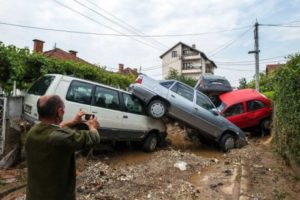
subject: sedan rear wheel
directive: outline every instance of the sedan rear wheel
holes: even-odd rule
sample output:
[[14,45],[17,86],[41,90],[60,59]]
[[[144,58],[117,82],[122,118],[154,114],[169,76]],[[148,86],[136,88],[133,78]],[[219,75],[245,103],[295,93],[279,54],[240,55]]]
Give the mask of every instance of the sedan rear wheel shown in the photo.
[[228,134],[223,135],[223,136],[220,141],[220,146],[223,151],[226,152],[229,150],[234,148],[235,144],[235,139],[233,135],[226,133]]
[[165,114],[167,110],[166,104],[161,100],[160,100],[156,99],[158,100],[154,100],[149,103],[148,108],[147,110],[149,115],[153,118],[158,119],[162,118]]

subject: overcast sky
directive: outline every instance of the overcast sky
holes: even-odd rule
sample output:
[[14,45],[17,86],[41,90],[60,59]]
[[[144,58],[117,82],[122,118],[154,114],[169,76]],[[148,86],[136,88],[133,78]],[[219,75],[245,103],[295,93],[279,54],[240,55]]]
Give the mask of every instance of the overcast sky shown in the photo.
[[[0,40],[6,44],[13,44],[20,48],[27,47],[32,49],[33,45],[32,39],[39,39],[45,41],[44,50],[49,50],[56,46],[66,51],[71,50],[78,51],[78,56],[90,62],[105,66],[110,70],[116,71],[119,63],[123,63],[126,67],[142,68],[142,72],[161,80],[161,62],[160,55],[180,41],[189,45],[195,44],[197,49],[203,52],[218,65],[215,74],[227,77],[233,86],[238,86],[239,79],[243,77],[250,81],[254,74],[254,55],[247,52],[254,49],[253,26],[256,20],[261,24],[276,24],[292,26],[300,26],[300,0],[209,0],[205,1],[195,0],[94,0],[11,0],[0,0],[0,23],[9,23],[29,26],[87,32],[123,35],[172,35],[203,33],[209,33],[189,36],[155,37],[147,38],[128,36],[96,35],[79,34],[38,30],[15,27],[0,24]],[[267,64],[284,63],[284,56],[295,53],[300,51],[300,27],[287,27],[259,26],[261,58],[260,71],[264,71]]]

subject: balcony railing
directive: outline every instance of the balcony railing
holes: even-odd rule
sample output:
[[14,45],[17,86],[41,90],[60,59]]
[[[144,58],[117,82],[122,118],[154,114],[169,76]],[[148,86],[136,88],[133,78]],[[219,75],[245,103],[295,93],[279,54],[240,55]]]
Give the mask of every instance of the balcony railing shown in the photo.
[[186,54],[188,55],[184,55],[181,57],[185,60],[190,60],[201,59],[201,56],[198,54]]

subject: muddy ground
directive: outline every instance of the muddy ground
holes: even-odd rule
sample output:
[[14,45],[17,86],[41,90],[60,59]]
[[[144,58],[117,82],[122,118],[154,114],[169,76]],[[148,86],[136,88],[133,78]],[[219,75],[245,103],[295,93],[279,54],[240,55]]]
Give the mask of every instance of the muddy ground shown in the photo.
[[[184,130],[174,126],[168,126],[168,138],[172,141],[172,145],[158,150],[152,153],[145,153],[140,150],[126,145],[118,150],[106,149],[88,157],[79,156],[77,160],[77,199],[81,200],[90,199],[109,200],[126,199],[130,200],[151,199],[184,199],[188,200],[199,199],[300,199],[300,177],[295,176],[291,169],[272,150],[271,136],[249,138],[249,145],[240,149],[235,149],[225,154],[216,148],[203,145],[197,142],[191,142],[186,139]],[[24,163],[12,169],[0,171],[0,197],[6,200],[15,199],[25,199],[26,167]]]

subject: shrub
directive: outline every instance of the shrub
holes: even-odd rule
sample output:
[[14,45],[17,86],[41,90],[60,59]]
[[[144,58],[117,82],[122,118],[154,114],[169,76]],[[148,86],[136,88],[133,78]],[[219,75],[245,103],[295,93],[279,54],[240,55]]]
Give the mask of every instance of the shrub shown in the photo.
[[292,156],[300,165],[300,82],[300,54],[296,54],[292,56],[289,56],[287,64],[275,72],[273,81],[274,91],[275,120],[277,136],[276,139],[277,148],[278,152],[282,155],[286,157]]

